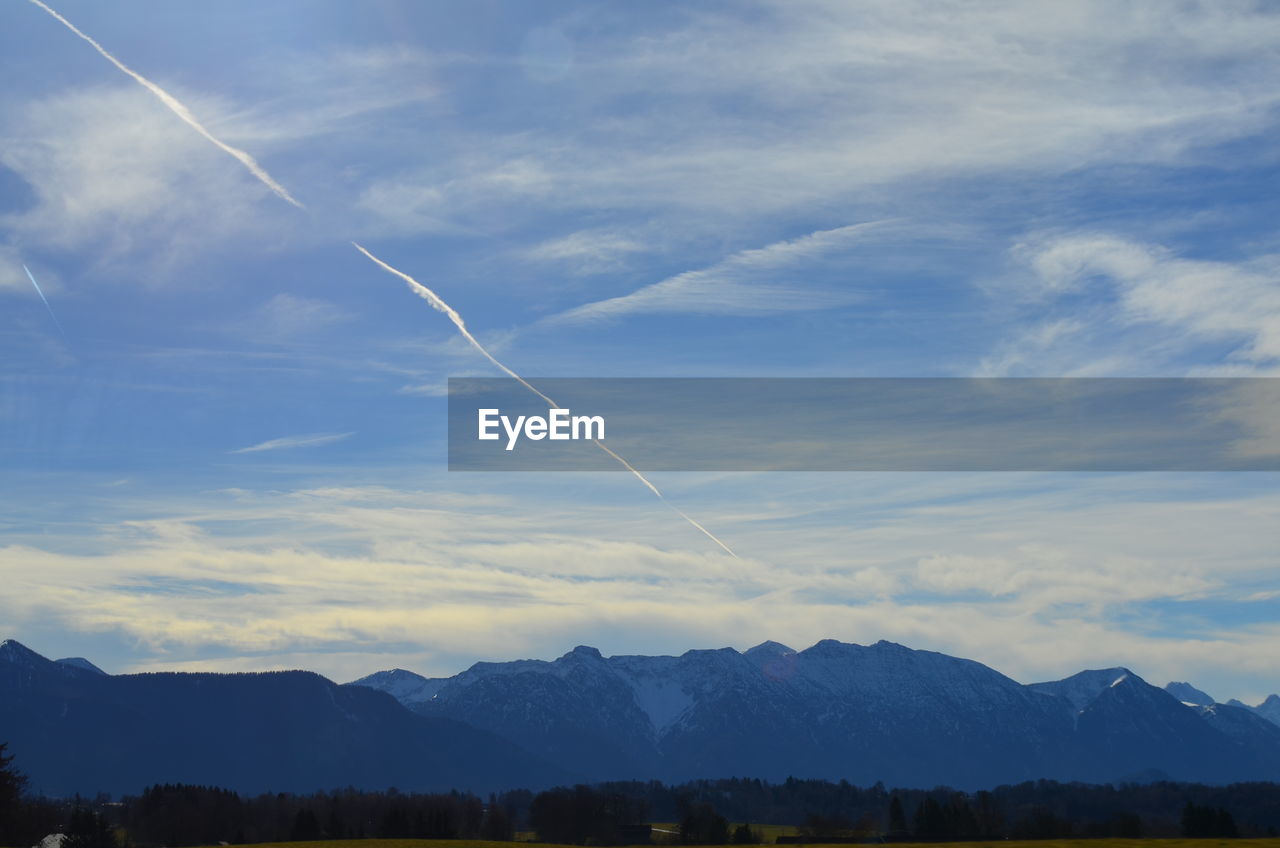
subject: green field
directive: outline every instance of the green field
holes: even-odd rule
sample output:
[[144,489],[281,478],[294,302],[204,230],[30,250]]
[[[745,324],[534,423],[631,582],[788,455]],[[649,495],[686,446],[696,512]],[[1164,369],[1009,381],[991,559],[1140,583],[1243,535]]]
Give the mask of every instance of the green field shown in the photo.
[[[1280,838],[1263,839],[1097,839],[1046,840],[1024,841],[1008,840],[977,842],[929,843],[894,843],[895,848],[993,848],[1280,848]],[[299,848],[304,845],[308,848],[510,848],[514,845],[551,848],[567,848],[548,843],[483,841],[479,840],[364,839],[360,840],[336,840],[299,843],[284,842],[259,844],[253,848]],[[771,826],[760,826],[761,831],[770,832]],[[846,844],[838,848],[848,848]]]

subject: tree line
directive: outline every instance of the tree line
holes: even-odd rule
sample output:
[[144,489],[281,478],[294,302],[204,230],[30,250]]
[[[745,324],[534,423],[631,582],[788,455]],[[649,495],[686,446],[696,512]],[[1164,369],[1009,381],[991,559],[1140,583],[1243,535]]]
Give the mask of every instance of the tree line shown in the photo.
[[0,743],[0,846],[33,846],[49,833],[67,833],[65,848],[136,848],[334,839],[409,838],[510,840],[529,832],[539,841],[587,846],[649,841],[648,822],[672,822],[655,840],[688,844],[749,844],[763,841],[759,823],[793,826],[797,834],[779,839],[791,842],[950,841],[1012,839],[1275,836],[1280,826],[1280,783],[1245,783],[1221,786],[1168,782],[1104,785],[1035,781],[974,792],[854,786],[846,782],[792,779],[776,783],[755,779],[704,780],[672,785],[654,781],[609,782],[540,791],[518,790],[482,797],[462,792],[428,794],[344,789],[308,794],[276,793],[245,797],[227,789],[179,784],[154,785],[136,796],[59,799],[33,798],[24,793],[25,782]]

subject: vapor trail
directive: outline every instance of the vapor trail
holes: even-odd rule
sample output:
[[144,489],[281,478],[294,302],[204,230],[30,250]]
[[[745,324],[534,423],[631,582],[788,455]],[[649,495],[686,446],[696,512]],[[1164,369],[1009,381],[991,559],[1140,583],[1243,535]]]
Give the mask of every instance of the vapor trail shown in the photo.
[[69,341],[63,328],[52,309],[48,301],[33,275],[24,263],[23,268],[49,313],[54,323],[65,340]]
[[29,0],[35,5],[42,9],[90,45],[105,58],[150,91],[165,105],[179,117],[217,147],[237,159],[258,179],[279,197],[298,208],[306,208],[282,186],[278,183],[246,152],[225,143],[216,137],[198,121],[186,106],[158,85],[131,69],[117,59],[92,38],[77,28],[57,12],[40,0]]
[[[223,142],[204,127],[184,104],[157,85],[120,62],[97,42],[40,0],[30,0],[87,43],[114,65],[150,91],[185,122],[220,149],[237,159],[259,180],[279,197],[300,209],[306,207],[277,182],[247,153]],[[431,306],[446,315],[465,339],[490,362],[556,409],[559,405],[493,356],[468,330],[460,314],[429,288],[375,256],[354,240],[351,244],[366,257],[384,270],[399,277],[407,283],[413,292],[429,302]],[[690,524],[732,556],[737,557],[733,550],[703,526],[667,500],[660,490],[624,459],[598,440],[592,440],[604,451],[625,467],[665,504]]]
[[[361,245],[353,241],[353,246],[369,259],[384,270],[402,279],[413,292],[428,302],[432,307],[446,315],[465,339],[480,353],[497,367],[554,408],[561,408],[557,403],[496,358],[471,334],[460,314],[428,287],[422,284],[411,276],[395,268],[374,255]],[[598,439],[592,439],[595,445],[619,463],[642,483],[666,505],[730,555],[737,558],[736,553],[726,544],[702,525],[670,502],[656,486],[622,457],[605,445]]]

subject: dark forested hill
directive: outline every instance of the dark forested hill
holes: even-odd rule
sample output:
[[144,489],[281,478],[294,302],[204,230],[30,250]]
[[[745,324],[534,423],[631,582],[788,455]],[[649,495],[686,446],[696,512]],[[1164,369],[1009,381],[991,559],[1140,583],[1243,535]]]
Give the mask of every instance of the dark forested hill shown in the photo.
[[54,795],[136,792],[152,783],[193,783],[223,786],[245,792],[318,790],[351,785],[368,788],[397,787],[404,790],[489,789],[535,786],[572,778],[571,773],[553,768],[506,740],[453,719],[415,715],[388,695],[364,687],[340,686],[314,673],[299,671],[252,674],[179,674],[106,675],[74,665],[50,661],[12,640],[0,644],[0,736],[30,779],[31,790]]

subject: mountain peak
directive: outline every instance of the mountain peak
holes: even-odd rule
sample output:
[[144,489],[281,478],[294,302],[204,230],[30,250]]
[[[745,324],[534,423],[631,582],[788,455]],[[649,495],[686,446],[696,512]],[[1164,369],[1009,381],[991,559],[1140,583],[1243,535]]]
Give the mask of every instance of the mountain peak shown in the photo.
[[747,650],[743,655],[749,658],[756,658],[767,659],[796,654],[796,651],[791,648],[776,641],[768,640]]
[[574,649],[565,656],[573,656],[582,659],[603,659],[601,652],[597,648],[584,645],[578,645]]
[[1032,690],[1059,696],[1065,698],[1077,712],[1081,711],[1105,691],[1127,683],[1145,682],[1124,666],[1100,669],[1086,670],[1057,681],[1029,684]]
[[851,646],[838,640],[829,638],[821,640],[817,642],[802,652],[803,654],[817,656],[828,656],[837,655],[841,653]]
[[1212,696],[1186,682],[1170,682],[1163,688],[1181,702],[1199,706],[1213,705],[1216,701]]
[[1267,698],[1253,710],[1260,716],[1270,721],[1275,724],[1280,725],[1280,695],[1272,694]]
[[14,639],[7,639],[0,643],[0,661],[15,662],[20,661],[29,662],[33,660],[49,661],[45,658]]
[[56,660],[55,662],[61,665],[67,666],[90,672],[98,675],[107,676],[106,672],[87,659],[82,657],[70,657]]

